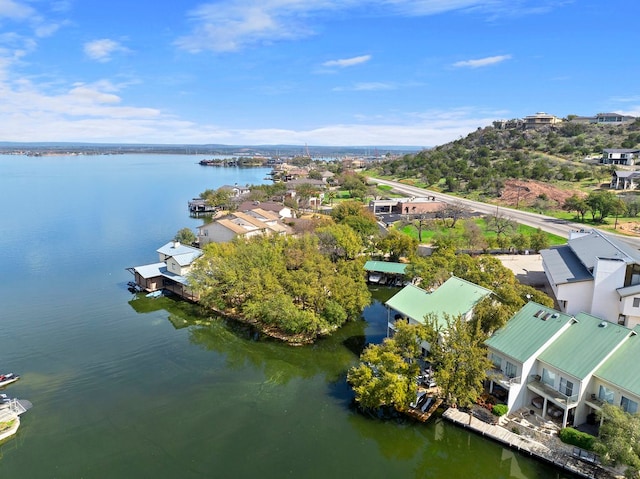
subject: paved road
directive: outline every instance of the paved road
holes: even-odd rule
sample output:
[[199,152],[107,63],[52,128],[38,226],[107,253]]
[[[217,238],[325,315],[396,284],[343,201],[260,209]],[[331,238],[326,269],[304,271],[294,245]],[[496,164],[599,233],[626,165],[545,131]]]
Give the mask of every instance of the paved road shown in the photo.
[[[433,196],[438,200],[449,203],[457,202],[465,205],[474,210],[484,214],[489,214],[493,215],[497,213],[525,225],[536,228],[540,228],[544,231],[563,237],[568,238],[569,232],[584,229],[585,225],[534,213],[522,211],[507,207],[491,205],[421,188],[406,185],[398,182],[369,177],[369,181],[385,185],[392,186],[394,190],[400,193],[418,197]],[[640,249],[640,238],[629,237],[620,235],[614,235],[618,238],[633,246],[635,248]]]

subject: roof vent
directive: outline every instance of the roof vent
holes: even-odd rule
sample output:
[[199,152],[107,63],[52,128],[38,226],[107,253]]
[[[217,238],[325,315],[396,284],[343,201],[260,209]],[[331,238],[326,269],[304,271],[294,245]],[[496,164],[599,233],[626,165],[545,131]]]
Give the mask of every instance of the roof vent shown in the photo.
[[553,313],[555,314],[552,314],[551,318],[555,318],[554,319],[559,317],[559,314],[557,313]]
[[607,327],[607,322],[605,321],[601,321],[598,326],[598,327],[603,328]]

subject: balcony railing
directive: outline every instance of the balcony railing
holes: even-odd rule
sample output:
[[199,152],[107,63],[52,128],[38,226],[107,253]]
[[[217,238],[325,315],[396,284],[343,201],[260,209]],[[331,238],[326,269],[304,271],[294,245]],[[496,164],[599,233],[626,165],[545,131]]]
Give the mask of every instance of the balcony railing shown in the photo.
[[488,377],[494,381],[507,388],[508,389],[511,385],[516,384],[521,384],[521,376],[513,377],[509,377],[505,375],[503,371],[499,369],[491,369],[488,373]]
[[529,376],[527,384],[528,388],[533,391],[550,399],[557,404],[569,407],[577,404],[579,395],[575,394],[569,396],[542,382],[539,376]]

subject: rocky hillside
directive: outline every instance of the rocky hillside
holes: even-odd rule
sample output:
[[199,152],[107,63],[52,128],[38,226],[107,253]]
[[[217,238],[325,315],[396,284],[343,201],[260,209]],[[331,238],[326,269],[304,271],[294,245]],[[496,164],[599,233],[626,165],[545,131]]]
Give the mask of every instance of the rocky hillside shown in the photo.
[[[497,198],[508,192],[512,197],[508,203],[522,201],[531,204],[531,191],[551,186],[564,190],[578,188],[588,182],[595,185],[608,181],[611,167],[598,164],[604,148],[640,148],[640,119],[631,124],[607,126],[586,124],[568,121],[557,125],[528,130],[518,129],[496,129],[492,127],[478,129],[464,138],[396,160],[373,166],[377,174],[403,179],[412,179],[428,186],[450,192],[457,192],[487,199]],[[541,192],[534,199],[554,199],[555,193]],[[528,186],[512,180],[530,180]]]

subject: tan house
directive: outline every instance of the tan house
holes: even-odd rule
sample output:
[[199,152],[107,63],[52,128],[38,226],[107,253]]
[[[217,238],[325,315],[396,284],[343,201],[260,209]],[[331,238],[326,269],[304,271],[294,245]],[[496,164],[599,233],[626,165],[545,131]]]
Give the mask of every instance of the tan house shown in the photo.
[[561,123],[563,120],[553,115],[548,114],[543,112],[539,112],[534,115],[526,116],[523,120],[525,129],[539,128],[540,127],[553,125]]
[[215,220],[210,223],[198,227],[197,237],[201,247],[209,243],[216,242],[227,242],[232,240],[237,237],[250,238],[259,235],[282,234],[288,234],[292,231],[288,226],[284,225],[276,214],[259,208],[255,208],[246,212],[235,212]]

